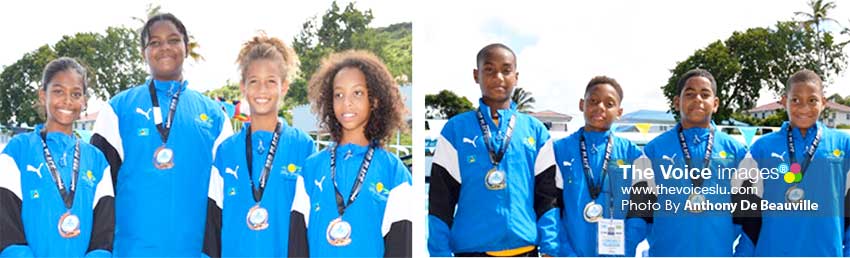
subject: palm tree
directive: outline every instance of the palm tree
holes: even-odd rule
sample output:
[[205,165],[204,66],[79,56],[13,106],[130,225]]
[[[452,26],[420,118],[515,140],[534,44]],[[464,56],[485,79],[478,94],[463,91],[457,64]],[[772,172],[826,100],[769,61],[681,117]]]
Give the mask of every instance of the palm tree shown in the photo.
[[815,38],[819,54],[820,63],[825,66],[826,64],[825,52],[823,50],[823,37],[821,34],[821,25],[827,22],[833,22],[840,25],[837,20],[828,17],[828,12],[836,7],[835,3],[831,1],[824,2],[824,0],[809,0],[809,6],[811,9],[811,13],[803,12],[795,12],[795,16],[802,16],[804,20],[799,22],[803,27],[809,29],[814,29],[817,38]]
[[531,92],[527,91],[520,87],[516,87],[513,92],[511,99],[517,106],[517,110],[521,112],[527,112],[533,110],[533,103],[535,103],[535,99],[531,96],[532,94]]
[[[195,39],[193,35],[189,35],[188,42],[187,52],[189,57],[196,62],[203,61],[204,57],[197,51],[200,46],[198,42]],[[146,18],[134,17],[130,17],[134,20],[138,21],[142,24],[137,31],[141,36],[141,31],[148,19],[158,14],[160,14],[161,6],[159,5],[148,4],[146,11]]]

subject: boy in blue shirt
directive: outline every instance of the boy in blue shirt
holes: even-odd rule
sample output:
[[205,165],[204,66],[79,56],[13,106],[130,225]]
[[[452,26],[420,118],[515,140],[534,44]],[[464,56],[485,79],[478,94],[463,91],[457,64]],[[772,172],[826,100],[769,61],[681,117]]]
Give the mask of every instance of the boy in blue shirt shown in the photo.
[[776,168],[777,176],[766,177],[760,182],[763,189],[762,197],[767,203],[785,204],[818,204],[818,210],[763,210],[762,225],[755,251],[755,256],[850,256],[848,245],[847,202],[848,194],[847,173],[850,169],[850,161],[845,154],[850,148],[850,138],[847,134],[828,128],[818,121],[827,101],[823,93],[822,80],[817,74],[809,70],[800,70],[789,78],[781,101],[785,106],[790,120],[783,124],[781,130],[763,136],[753,144],[751,152],[761,170]]
[[516,57],[512,50],[503,44],[491,44],[480,50],[477,56],[477,68],[473,72],[474,79],[480,86],[482,96],[477,110],[463,113],[451,118],[442,129],[434,155],[429,196],[429,233],[428,248],[432,256],[537,256],[536,246],[538,241],[534,205],[534,189],[535,183],[534,162],[541,147],[549,138],[548,131],[540,121],[528,115],[518,112],[510,97],[518,79],[516,68]]

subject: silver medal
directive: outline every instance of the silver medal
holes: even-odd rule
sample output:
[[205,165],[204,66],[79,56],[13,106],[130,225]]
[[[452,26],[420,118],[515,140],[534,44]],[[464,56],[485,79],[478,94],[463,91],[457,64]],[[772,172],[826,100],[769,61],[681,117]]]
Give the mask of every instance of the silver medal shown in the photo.
[[78,236],[80,232],[80,222],[79,218],[75,215],[70,213],[71,212],[66,212],[61,216],[59,220],[58,225],[59,234],[64,238],[70,238]]
[[351,234],[352,230],[351,226],[348,222],[344,221],[340,218],[335,219],[331,221],[327,229],[326,236],[327,240],[331,245],[336,246],[345,246],[351,243]]
[[173,167],[173,159],[174,155],[173,150],[164,146],[159,146],[161,147],[157,148],[154,154],[154,166],[158,169],[169,169]]
[[268,211],[264,208],[260,207],[258,203],[251,208],[250,208],[247,215],[246,220],[248,227],[252,230],[265,230],[268,226]]
[[583,214],[586,221],[590,223],[595,223],[601,219],[603,213],[603,209],[602,205],[598,204],[593,201],[592,201],[590,202],[589,202],[585,205]]
[[786,202],[793,203],[801,202],[804,199],[805,195],[805,191],[801,188],[796,187],[798,186],[792,186],[787,190],[785,196],[786,198]]
[[492,169],[488,171],[485,177],[485,184],[487,189],[494,190],[500,190],[505,188],[506,184],[506,173],[496,168],[492,168]]

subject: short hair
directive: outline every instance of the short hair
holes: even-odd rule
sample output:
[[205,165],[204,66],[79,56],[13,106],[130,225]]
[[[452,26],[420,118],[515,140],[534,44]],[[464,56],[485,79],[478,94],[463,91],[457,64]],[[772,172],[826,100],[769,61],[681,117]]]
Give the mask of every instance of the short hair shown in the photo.
[[48,63],[45,67],[43,71],[42,79],[41,84],[41,90],[46,91],[49,83],[52,81],[56,74],[60,72],[67,71],[72,71],[77,73],[81,77],[82,83],[83,92],[86,92],[88,82],[86,69],[78,62],[74,59],[69,57],[60,57]]
[[584,95],[586,96],[591,90],[594,87],[601,84],[609,84],[614,88],[618,95],[621,102],[624,96],[623,91],[619,83],[614,79],[610,77],[604,76],[597,76],[592,78],[586,87]]
[[717,84],[715,79],[711,73],[703,69],[697,68],[688,71],[680,77],[677,83],[676,95],[680,95],[685,87],[687,80],[693,77],[702,77],[707,78],[710,82],[712,90],[716,96],[717,92]]
[[[499,43],[493,43],[484,47],[477,53],[476,58],[476,66],[480,68],[480,63],[489,58],[492,51],[498,48],[504,49],[511,53],[511,54],[514,58],[514,60],[516,60],[516,56],[513,50],[507,46],[503,44]],[[516,67],[516,63],[515,61],[514,66]]]
[[812,70],[807,69],[803,69],[796,72],[788,79],[784,89],[786,94],[790,91],[793,84],[800,83],[806,83],[806,82],[814,84],[818,86],[823,90],[822,80],[820,76]]
[[367,91],[371,108],[369,120],[364,131],[365,137],[372,143],[382,146],[396,130],[406,127],[402,117],[407,111],[404,105],[399,88],[385,64],[376,56],[370,52],[349,50],[344,52],[333,54],[322,60],[321,65],[309,82],[308,95],[313,111],[317,116],[320,126],[329,132],[334,141],[339,142],[342,138],[342,126],[335,116],[333,105],[333,83],[338,73],[345,68],[355,68],[359,70],[365,75]]
[[240,51],[236,61],[243,82],[244,82],[247,70],[251,63],[258,60],[269,60],[276,63],[281,73],[281,78],[291,82],[298,71],[298,58],[293,49],[288,46],[280,39],[273,37],[269,37],[263,32],[261,32],[251,40],[244,43]]
[[149,43],[150,31],[151,28],[154,23],[160,21],[168,21],[174,24],[178,31],[183,37],[183,42],[186,49],[186,53],[188,56],[188,52],[189,38],[186,29],[184,25],[177,17],[170,13],[160,13],[162,14],[157,14],[149,18],[142,29],[140,38],[142,50],[146,48],[148,43]]

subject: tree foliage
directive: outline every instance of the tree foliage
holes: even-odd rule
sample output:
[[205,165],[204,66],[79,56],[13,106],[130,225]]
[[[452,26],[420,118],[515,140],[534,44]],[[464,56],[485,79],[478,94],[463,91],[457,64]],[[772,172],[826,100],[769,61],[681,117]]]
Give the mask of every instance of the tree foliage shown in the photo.
[[88,70],[89,86],[89,93],[97,98],[106,99],[144,79],[146,75],[142,61],[136,33],[133,29],[121,27],[109,27],[104,34],[96,33],[78,33],[72,36],[67,35],[52,46],[44,45],[26,54],[11,65],[4,67],[0,77],[0,94],[8,97],[0,98],[0,123],[17,126],[23,124],[32,125],[43,122],[44,118],[39,115],[40,105],[38,105],[37,92],[41,83],[42,69],[53,59],[64,56],[75,58]]
[[534,109],[533,105],[536,101],[532,95],[531,91],[527,91],[521,87],[515,87],[512,95],[511,96],[512,101],[517,104],[517,110],[520,112],[529,112]]
[[427,112],[426,113],[426,118],[431,119],[448,119],[458,114],[475,109],[473,105],[466,97],[462,97],[449,90],[441,90],[437,95],[427,94],[425,99]]
[[[846,56],[843,51],[844,44],[834,43],[831,33],[823,32],[823,45],[818,47],[815,31],[802,28],[795,22],[778,22],[774,27],[764,28],[752,28],[742,32],[734,32],[726,41],[714,41],[706,47],[695,51],[693,55],[678,63],[672,70],[666,85],[661,87],[668,100],[670,111],[674,110],[672,100],[675,95],[676,83],[680,75],[691,69],[698,68],[706,69],[714,75],[718,85],[717,95],[720,99],[719,111],[713,115],[713,120],[718,123],[731,117],[732,112],[747,110],[753,108],[759,97],[759,91],[765,88],[778,95],[783,92],[785,81],[795,72],[804,68],[811,69],[823,77],[826,84],[846,67]],[[822,56],[826,65],[818,62]],[[678,112],[672,112],[678,117]]]
[[291,105],[307,104],[307,81],[318,68],[322,59],[332,53],[352,49],[368,50],[375,54],[382,59],[398,83],[402,84],[409,83],[412,76],[412,26],[410,22],[395,24],[380,28],[368,27],[374,17],[371,10],[360,11],[353,2],[342,8],[334,1],[331,6],[321,18],[314,17],[303,23],[301,32],[293,39],[293,46],[301,62],[301,73],[291,84],[285,101]]

